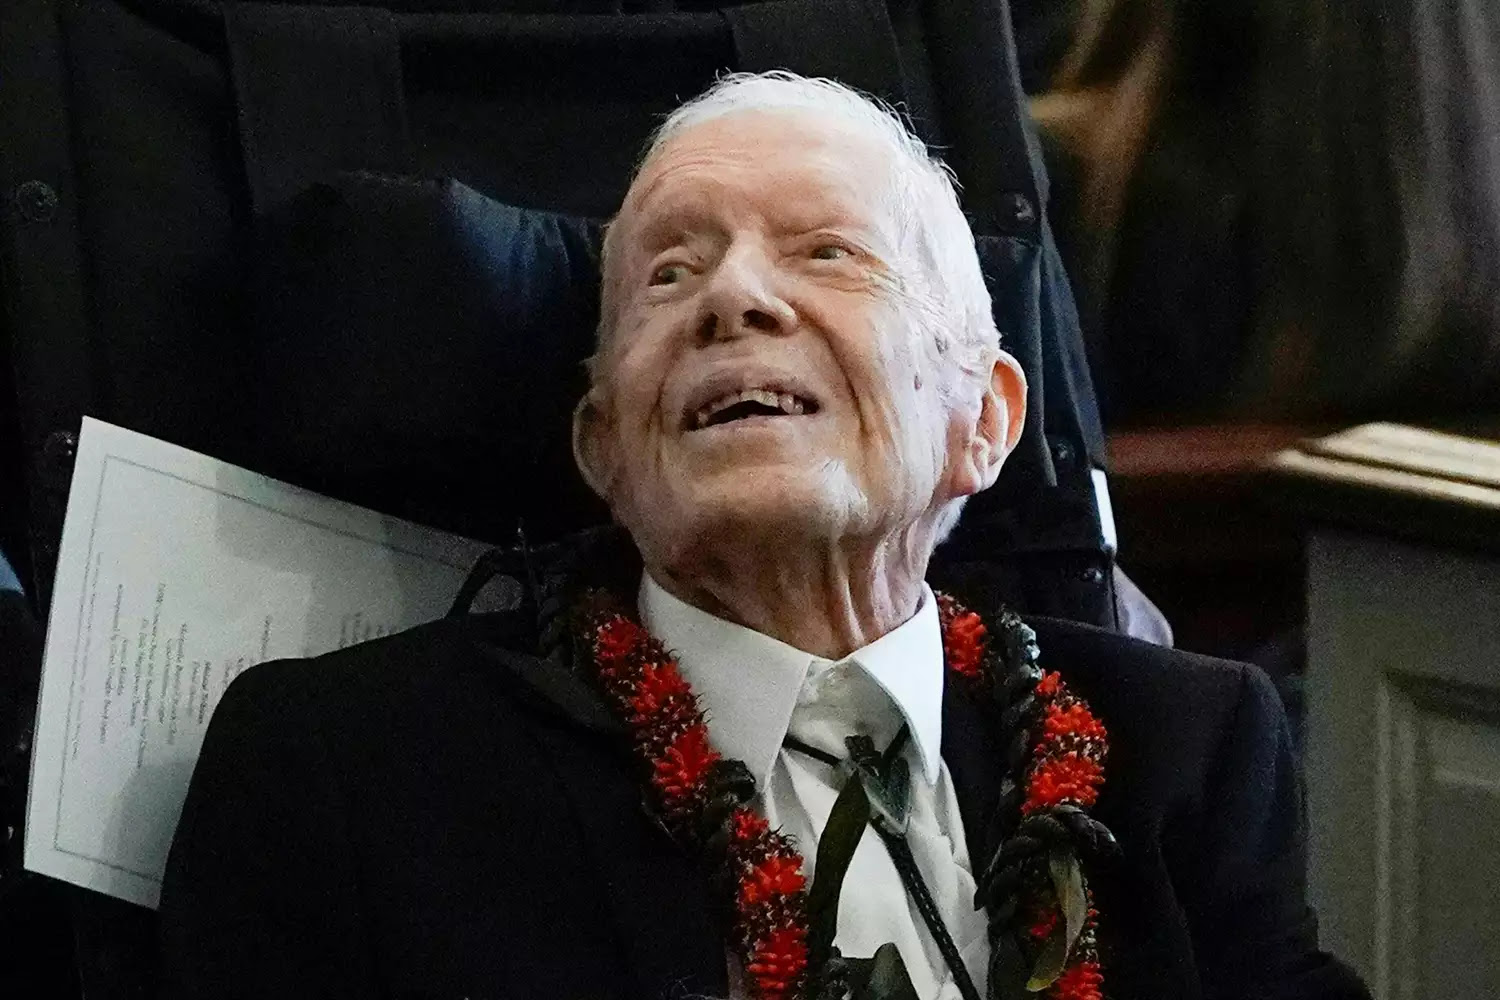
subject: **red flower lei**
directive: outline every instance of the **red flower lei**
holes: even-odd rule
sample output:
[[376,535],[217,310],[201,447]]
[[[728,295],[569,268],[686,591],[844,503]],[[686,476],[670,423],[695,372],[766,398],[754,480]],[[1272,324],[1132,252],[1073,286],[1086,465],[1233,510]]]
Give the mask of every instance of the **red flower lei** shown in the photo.
[[[653,805],[667,830],[691,841],[711,798],[711,777],[723,758],[712,745],[698,701],[670,653],[641,626],[596,597],[584,613],[584,639],[606,700],[628,725],[637,754],[646,766]],[[797,845],[744,805],[729,813],[724,857],[734,918],[730,944],[742,962],[755,1000],[795,1000],[813,986],[815,971],[808,968],[807,878]],[[1105,729],[1083,701],[1070,693],[1056,672],[1044,674],[1034,689],[1042,708],[1027,771],[1023,816],[1064,805],[1087,809],[1097,799],[1107,749]],[[967,610],[947,595],[938,595],[944,653],[949,670],[974,685],[986,680],[991,656],[988,629],[978,614]],[[1090,904],[1084,930],[1047,994],[1051,1000],[1102,1000],[1102,979],[1095,940],[1096,913]],[[1032,879],[1017,910],[1031,922],[1021,931],[1039,943],[1055,933],[1062,919],[1060,904],[1044,884]]]

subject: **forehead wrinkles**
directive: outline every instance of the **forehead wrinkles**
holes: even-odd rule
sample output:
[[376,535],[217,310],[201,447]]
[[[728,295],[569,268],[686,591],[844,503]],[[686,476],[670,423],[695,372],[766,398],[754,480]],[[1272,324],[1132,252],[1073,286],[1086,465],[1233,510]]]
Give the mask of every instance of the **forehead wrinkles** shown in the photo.
[[874,138],[836,122],[797,113],[747,112],[699,124],[669,141],[644,164],[624,203],[622,217],[668,215],[686,208],[750,208],[795,228],[799,223],[809,229],[834,222],[854,223],[896,235],[893,151]]
[[669,152],[646,165],[626,201],[626,211],[637,216],[659,208],[664,203],[671,204],[689,200],[703,200],[710,190],[733,187],[725,183],[724,175],[735,171],[737,165],[732,158],[702,150],[692,150],[674,155]]

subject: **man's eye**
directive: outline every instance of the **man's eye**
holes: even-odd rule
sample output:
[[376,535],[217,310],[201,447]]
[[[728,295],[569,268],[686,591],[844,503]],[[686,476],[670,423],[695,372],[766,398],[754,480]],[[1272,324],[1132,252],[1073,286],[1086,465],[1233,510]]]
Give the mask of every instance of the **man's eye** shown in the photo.
[[651,276],[650,284],[654,286],[675,284],[686,279],[690,274],[689,268],[683,264],[667,264],[656,269]]
[[825,244],[816,247],[811,253],[811,257],[816,260],[835,260],[845,258],[852,255],[850,250],[838,244]]

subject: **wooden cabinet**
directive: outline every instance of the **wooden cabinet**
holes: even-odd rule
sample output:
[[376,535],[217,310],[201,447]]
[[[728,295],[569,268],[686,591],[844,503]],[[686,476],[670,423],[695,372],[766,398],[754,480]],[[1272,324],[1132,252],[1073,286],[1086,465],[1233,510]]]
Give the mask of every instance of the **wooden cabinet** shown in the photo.
[[1500,558],[1343,532],[1318,531],[1309,541],[1306,772],[1312,834],[1310,868],[1312,895],[1321,915],[1323,944],[1361,969],[1378,999],[1500,998]]
[[[1323,945],[1361,970],[1378,1000],[1500,999],[1500,448],[1465,442],[1461,462],[1389,454],[1349,456],[1315,446],[1281,461],[1306,509],[1316,514],[1308,542],[1305,764],[1310,822],[1310,890],[1321,919]],[[1342,470],[1319,462],[1350,464]]]

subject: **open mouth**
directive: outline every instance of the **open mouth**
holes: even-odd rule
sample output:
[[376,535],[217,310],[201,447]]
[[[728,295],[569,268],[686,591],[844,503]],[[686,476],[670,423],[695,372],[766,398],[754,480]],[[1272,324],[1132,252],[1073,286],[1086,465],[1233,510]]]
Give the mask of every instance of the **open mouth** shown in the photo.
[[784,417],[809,415],[818,412],[817,401],[792,393],[762,388],[750,388],[727,393],[696,409],[688,415],[689,430],[700,430],[758,417]]

